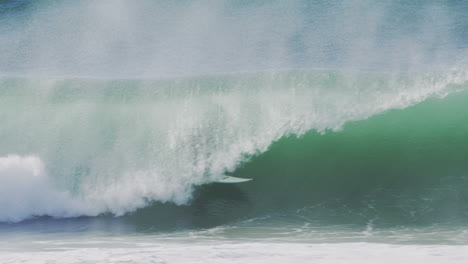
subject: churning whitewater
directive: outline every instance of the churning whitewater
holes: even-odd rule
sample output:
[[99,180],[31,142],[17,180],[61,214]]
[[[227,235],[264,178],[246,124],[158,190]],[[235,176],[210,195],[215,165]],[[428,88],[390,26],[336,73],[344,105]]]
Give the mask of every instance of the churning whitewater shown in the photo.
[[2,121],[0,171],[1,190],[0,209],[0,221],[15,222],[39,216],[68,217],[109,213],[119,216],[157,202],[168,202],[182,205],[190,202],[195,187],[215,181],[224,174],[233,172],[252,157],[266,151],[273,142],[290,135],[300,136],[311,130],[323,133],[340,130],[345,123],[365,119],[388,110],[406,108],[432,97],[441,98],[467,89],[468,73],[457,70],[449,73],[409,74],[352,73],[325,71],[294,71],[288,72],[221,75],[160,80],[54,79],[1,78],[0,83],[0,117]]

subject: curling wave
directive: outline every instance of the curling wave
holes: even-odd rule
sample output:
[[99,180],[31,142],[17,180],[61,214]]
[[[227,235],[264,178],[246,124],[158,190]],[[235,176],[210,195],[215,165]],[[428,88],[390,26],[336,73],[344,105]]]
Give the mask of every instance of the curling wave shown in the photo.
[[[462,71],[443,73],[388,74],[378,73],[351,73],[327,71],[295,71],[273,73],[237,74],[160,80],[72,79],[44,79],[0,78],[0,120],[2,124],[0,148],[2,188],[9,191],[2,192],[0,221],[17,221],[39,215],[62,217],[108,213],[122,215],[148,205],[155,201],[184,205],[192,200],[194,187],[212,182],[225,173],[239,173],[239,166],[268,149],[272,143],[292,135],[300,136],[311,130],[327,135],[340,130],[347,122],[366,119],[391,109],[403,109],[433,97],[442,97],[467,89],[467,73]],[[257,175],[254,170],[247,175],[259,179],[268,175]],[[371,142],[372,135],[362,141]],[[12,206],[21,200],[21,207]],[[295,175],[283,175],[286,179]],[[6,156],[12,153],[20,156]]]

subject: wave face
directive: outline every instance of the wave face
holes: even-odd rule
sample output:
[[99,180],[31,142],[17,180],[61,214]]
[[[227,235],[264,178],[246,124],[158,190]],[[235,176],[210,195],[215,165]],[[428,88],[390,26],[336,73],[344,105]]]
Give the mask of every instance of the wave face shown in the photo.
[[365,120],[348,123],[339,131],[334,131],[323,134],[312,131],[299,138],[295,136],[283,138],[273,144],[267,152],[255,158],[237,171],[235,175],[245,176],[252,175],[258,176],[250,186],[245,186],[245,192],[252,203],[250,210],[270,214],[275,216],[292,215],[297,219],[341,224],[358,224],[374,226],[385,226],[451,223],[465,225],[468,218],[468,195],[466,191],[468,187],[468,165],[467,161],[468,145],[468,126],[465,121],[468,116],[467,100],[468,93],[465,91],[439,99],[433,98],[408,108],[388,111]]
[[[407,135],[418,140],[413,147],[409,144],[407,152],[401,150],[400,163],[408,162],[407,167],[388,165],[392,159],[398,159],[393,148],[402,147],[406,134],[404,126],[397,124],[396,139],[397,144],[387,143],[385,127],[395,121],[381,122],[382,126],[372,125],[342,134],[338,132],[346,122],[366,119],[390,109],[403,109],[432,97],[441,97],[467,89],[467,72],[416,74],[347,73],[326,71],[295,71],[291,72],[225,75],[161,80],[49,79],[4,78],[0,80],[0,120],[2,124],[0,148],[2,189],[9,190],[0,201],[0,221],[18,221],[32,216],[47,215],[58,217],[107,213],[122,215],[148,205],[155,201],[182,205],[191,202],[194,187],[212,182],[227,172],[238,173],[242,176],[255,178],[254,185],[259,193],[264,188],[257,184],[286,186],[302,177],[310,177],[310,190],[329,182],[326,193],[336,196],[338,188],[350,188],[352,182],[363,182],[358,178],[365,177],[369,182],[396,181],[405,175],[418,175],[409,178],[427,177],[427,171],[436,172],[431,166],[422,171],[421,164],[410,165],[409,160],[418,159],[418,144],[426,135],[410,124],[417,131]],[[249,162],[251,158],[265,152],[274,141],[281,147],[290,135],[301,136],[310,129],[326,135],[305,136],[297,141],[301,144],[287,143],[280,152],[275,148]],[[439,113],[434,110],[424,111],[413,118],[408,108],[410,122],[430,120]],[[276,153],[271,164],[262,164],[262,158],[269,153]],[[21,201],[22,206],[16,209],[11,205]],[[294,163],[287,156],[282,159],[283,155],[290,155],[297,159]],[[439,170],[451,163],[441,162]],[[427,136],[438,132],[429,128]],[[345,170],[354,171],[347,179]],[[444,132],[457,124],[449,123]],[[287,192],[292,198],[296,195],[292,190]],[[440,142],[438,147],[451,147]],[[240,165],[247,163],[244,169],[238,169]],[[325,182],[318,185],[312,179]],[[462,129],[457,135],[466,135]],[[49,204],[50,200],[60,200]]]

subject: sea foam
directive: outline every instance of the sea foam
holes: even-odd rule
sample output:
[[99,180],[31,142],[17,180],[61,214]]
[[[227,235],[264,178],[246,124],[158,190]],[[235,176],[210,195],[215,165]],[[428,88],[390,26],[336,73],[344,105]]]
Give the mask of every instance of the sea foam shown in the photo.
[[84,211],[84,206],[77,201],[72,199],[68,192],[56,189],[53,185],[45,172],[44,164],[38,157],[32,156],[9,155],[5,157],[0,157],[0,221],[5,222],[16,222],[32,216],[46,215],[57,217],[76,216]]

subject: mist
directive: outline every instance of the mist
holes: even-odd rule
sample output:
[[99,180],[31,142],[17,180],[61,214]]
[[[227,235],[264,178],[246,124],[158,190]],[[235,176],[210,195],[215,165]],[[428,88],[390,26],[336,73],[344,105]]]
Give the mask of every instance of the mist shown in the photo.
[[136,2],[123,0],[83,1],[7,1],[0,2],[0,75],[17,75],[137,78],[141,77],[156,78],[178,75],[195,75],[234,72],[244,72],[307,68],[327,68],[364,71],[437,71],[467,67],[468,20],[462,9],[468,4],[463,1],[303,1],[152,1],[145,0]]

